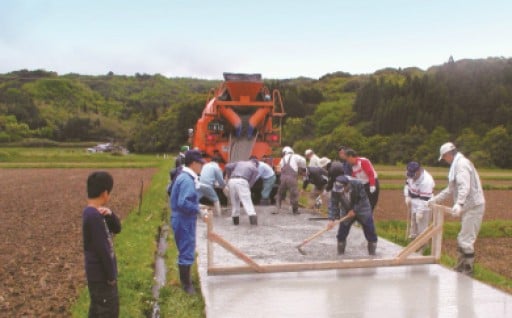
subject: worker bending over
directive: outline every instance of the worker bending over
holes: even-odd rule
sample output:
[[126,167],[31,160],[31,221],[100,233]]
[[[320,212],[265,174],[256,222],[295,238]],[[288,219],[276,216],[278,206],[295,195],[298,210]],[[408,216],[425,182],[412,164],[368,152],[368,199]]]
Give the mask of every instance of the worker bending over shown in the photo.
[[230,163],[225,166],[225,172],[228,179],[229,194],[232,207],[232,219],[234,225],[239,225],[240,207],[241,202],[249,218],[251,225],[257,225],[257,217],[251,196],[251,188],[258,179],[258,167],[259,163],[258,160],[248,160],[246,161],[241,161]]
[[337,251],[339,255],[344,254],[346,245],[346,240],[352,225],[356,220],[362,226],[365,237],[368,243],[368,251],[369,255],[375,255],[378,239],[376,233],[373,219],[373,215],[370,203],[363,185],[360,181],[341,175],[335,180],[331,195],[329,210],[329,221],[327,225],[328,230],[334,228],[334,220],[347,215],[351,216],[351,218],[340,223],[337,236]]

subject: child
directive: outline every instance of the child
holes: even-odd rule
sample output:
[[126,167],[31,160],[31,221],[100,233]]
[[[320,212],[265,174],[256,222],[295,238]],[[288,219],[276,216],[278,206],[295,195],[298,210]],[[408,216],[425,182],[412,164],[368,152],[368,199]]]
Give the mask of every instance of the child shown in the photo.
[[119,303],[117,285],[117,269],[116,258],[113,245],[113,234],[118,234],[121,230],[121,225],[118,217],[108,208],[103,207],[109,200],[113,185],[113,179],[109,172],[99,171],[90,174],[87,180],[87,196],[88,194],[87,206],[83,211],[82,225],[86,275],[90,297],[89,317],[119,317]]

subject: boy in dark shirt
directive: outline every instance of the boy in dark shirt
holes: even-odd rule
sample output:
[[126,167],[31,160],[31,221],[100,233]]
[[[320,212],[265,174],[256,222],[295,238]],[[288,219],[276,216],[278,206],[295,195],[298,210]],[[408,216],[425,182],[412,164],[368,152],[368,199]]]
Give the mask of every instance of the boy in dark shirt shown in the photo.
[[113,178],[108,172],[101,171],[91,173],[87,180],[87,196],[88,194],[87,206],[83,211],[82,226],[86,276],[87,280],[91,303],[89,309],[89,317],[119,317],[119,302],[117,286],[117,266],[113,243],[113,234],[118,234],[121,230],[121,225],[118,217],[108,208],[104,206],[109,200],[113,186]]

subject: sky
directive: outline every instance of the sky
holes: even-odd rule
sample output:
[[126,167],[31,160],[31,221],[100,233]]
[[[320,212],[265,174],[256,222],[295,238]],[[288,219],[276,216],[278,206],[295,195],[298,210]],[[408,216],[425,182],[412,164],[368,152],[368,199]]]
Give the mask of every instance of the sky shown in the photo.
[[22,69],[55,71],[60,74],[75,73],[91,75],[102,75],[112,72],[119,75],[160,74],[169,77],[189,77],[221,80],[223,72],[261,73],[264,78],[284,79],[302,76],[318,78],[326,74],[341,71],[353,74],[368,74],[387,67],[397,68],[418,67],[425,70],[431,66],[443,64],[452,56],[455,60],[494,57],[512,57],[512,1],[402,0],[359,1],[329,0],[306,1],[296,0],[260,0],[256,1],[228,0],[147,0],[143,1],[121,0],[0,0],[0,74]]

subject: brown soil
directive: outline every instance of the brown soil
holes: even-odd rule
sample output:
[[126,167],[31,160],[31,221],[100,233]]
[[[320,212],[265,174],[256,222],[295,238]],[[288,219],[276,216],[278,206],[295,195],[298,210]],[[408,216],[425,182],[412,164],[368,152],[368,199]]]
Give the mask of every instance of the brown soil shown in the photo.
[[[0,317],[68,317],[70,304],[75,301],[80,289],[85,285],[85,276],[83,262],[81,231],[81,212],[86,203],[85,179],[92,169],[1,169],[0,186]],[[131,209],[137,205],[142,179],[146,189],[156,169],[107,169],[114,176],[114,188],[109,206],[122,220]]]
[[[81,212],[85,203],[85,180],[91,169],[1,169],[0,192],[0,316],[21,317],[69,317],[69,306],[76,298],[80,289],[85,285],[81,239]],[[113,195],[109,206],[123,219],[131,209],[137,205],[140,186],[142,179],[146,188],[155,169],[109,169],[115,180]],[[478,263],[508,277],[512,277],[510,268],[512,239],[479,239],[476,246]],[[402,190],[382,190],[375,214],[376,220],[406,219]],[[504,219],[512,219],[508,207],[508,197],[512,191],[486,191],[487,206],[485,220]],[[455,240],[444,240],[444,247],[449,255],[455,256]]]

